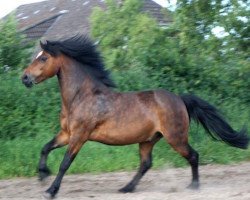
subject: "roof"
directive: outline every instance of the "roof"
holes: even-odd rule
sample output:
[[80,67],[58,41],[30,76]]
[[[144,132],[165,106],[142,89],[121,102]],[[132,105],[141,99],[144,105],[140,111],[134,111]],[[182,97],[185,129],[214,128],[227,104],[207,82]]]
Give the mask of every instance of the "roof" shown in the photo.
[[[38,39],[44,37],[47,39],[56,39],[68,37],[78,33],[83,34],[89,33],[90,29],[89,18],[94,7],[100,7],[105,8],[105,0],[45,0],[45,1],[23,5],[18,7],[16,10],[16,17],[18,21],[19,26],[18,28],[30,39]],[[163,8],[152,0],[145,0],[144,5],[142,10],[150,14],[158,20],[159,24],[166,24],[171,22],[165,18],[161,11]]]
[[145,12],[149,14],[153,17],[158,21],[160,25],[167,25],[172,22],[172,19],[166,17],[162,11],[163,9],[164,8],[155,2],[151,0],[143,0],[145,1],[143,7],[143,12]]

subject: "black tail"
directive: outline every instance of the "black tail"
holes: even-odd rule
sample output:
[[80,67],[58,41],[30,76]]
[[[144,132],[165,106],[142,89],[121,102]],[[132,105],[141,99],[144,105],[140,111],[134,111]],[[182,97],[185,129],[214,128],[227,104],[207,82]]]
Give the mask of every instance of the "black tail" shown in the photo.
[[190,118],[194,119],[196,122],[200,122],[206,130],[213,138],[217,140],[221,140],[230,145],[238,148],[247,149],[249,143],[249,139],[250,139],[247,134],[246,129],[243,128],[242,130],[238,132],[234,130],[233,129],[223,118],[215,107],[211,105],[207,102],[193,95],[183,95],[181,97],[185,104]]

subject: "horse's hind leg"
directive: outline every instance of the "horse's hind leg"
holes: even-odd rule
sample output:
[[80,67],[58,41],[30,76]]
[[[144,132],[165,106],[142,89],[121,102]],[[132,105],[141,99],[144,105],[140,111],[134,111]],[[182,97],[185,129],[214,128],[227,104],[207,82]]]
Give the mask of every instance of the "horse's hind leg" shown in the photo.
[[45,144],[43,148],[42,147],[41,155],[38,168],[39,176],[39,180],[43,180],[48,176],[50,175],[50,171],[48,167],[47,166],[47,159],[48,155],[51,151],[55,149],[63,146],[67,144],[68,144],[68,139],[69,141],[68,134],[63,132],[59,132],[59,134],[57,135],[50,141],[46,144]]
[[189,144],[188,146],[188,152],[189,152],[187,157],[186,158],[190,164],[191,165],[192,173],[192,181],[190,185],[187,187],[193,189],[198,189],[199,187],[199,176],[198,169],[199,155]]
[[181,140],[178,136],[174,138],[176,139],[170,140],[172,139],[168,140],[168,143],[181,155],[188,161],[191,167],[192,173],[192,181],[188,188],[194,189],[198,189],[199,187],[199,175],[198,170],[199,154],[187,143],[189,142],[180,142],[184,140]]
[[154,140],[152,140],[148,142],[144,142],[139,144],[140,158],[140,166],[137,173],[136,174],[130,182],[124,187],[119,190],[120,192],[124,192],[125,193],[134,191],[135,188],[138,183],[145,173],[151,168],[152,164],[152,150],[154,145],[159,141],[162,136],[160,133],[157,133],[153,139]]

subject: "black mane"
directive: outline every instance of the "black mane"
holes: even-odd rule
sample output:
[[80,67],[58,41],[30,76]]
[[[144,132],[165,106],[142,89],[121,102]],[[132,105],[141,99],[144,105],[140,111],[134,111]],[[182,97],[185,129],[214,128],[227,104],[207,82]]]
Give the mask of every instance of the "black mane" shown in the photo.
[[102,58],[97,50],[95,45],[94,44],[88,37],[80,35],[78,35],[68,39],[60,41],[47,41],[44,43],[40,42],[41,48],[45,51],[54,56],[58,55],[60,52],[76,60],[80,63],[86,66],[88,66],[87,68],[95,79],[101,82],[105,85],[109,87],[115,87],[115,83],[111,80],[109,71],[106,70],[103,63]]

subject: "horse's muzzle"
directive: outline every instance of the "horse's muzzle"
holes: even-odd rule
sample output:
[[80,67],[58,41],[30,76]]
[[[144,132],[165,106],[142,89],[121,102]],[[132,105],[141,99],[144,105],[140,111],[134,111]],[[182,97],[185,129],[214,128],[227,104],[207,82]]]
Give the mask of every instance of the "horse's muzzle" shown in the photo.
[[22,83],[28,88],[31,88],[33,86],[33,82],[30,76],[26,74],[24,74],[21,78],[22,79]]

